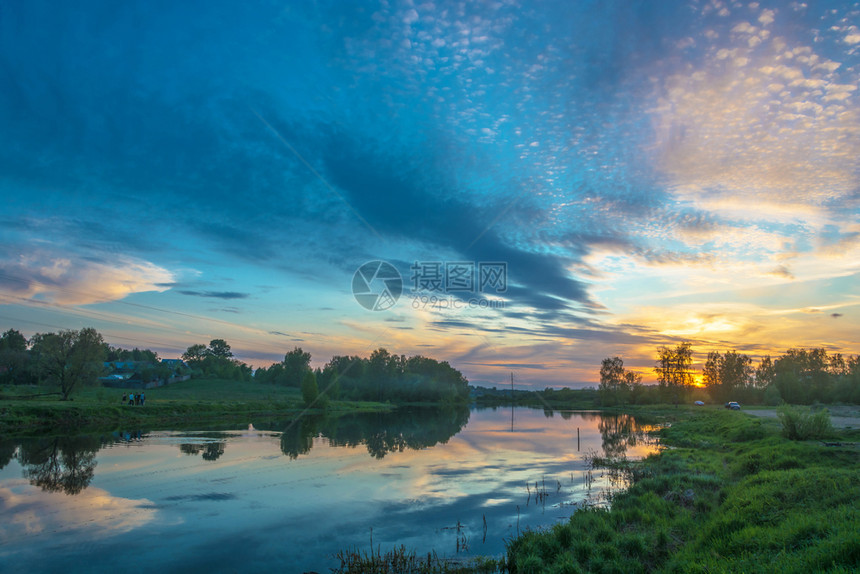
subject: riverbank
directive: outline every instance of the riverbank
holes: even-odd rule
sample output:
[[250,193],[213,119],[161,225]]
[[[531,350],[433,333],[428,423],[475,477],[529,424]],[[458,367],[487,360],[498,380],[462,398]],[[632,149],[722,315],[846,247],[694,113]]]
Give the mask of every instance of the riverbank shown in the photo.
[[781,436],[779,422],[716,408],[681,408],[678,412],[662,411],[666,426],[657,433],[668,449],[634,466],[622,462],[606,463],[629,473],[634,482],[628,490],[614,498],[610,509],[591,508],[574,513],[570,520],[547,531],[527,533],[510,542],[507,559],[510,572],[766,572],[855,571],[860,565],[860,516],[855,509],[860,490],[860,431],[841,429],[826,441],[791,441]]
[[[73,400],[62,401],[53,388],[7,386],[0,391],[0,436],[7,437],[129,428],[184,428],[195,427],[201,430],[215,426],[234,425],[246,426],[254,421],[292,418],[304,412],[323,412],[317,409],[305,409],[300,390],[257,383],[212,379],[197,379],[145,391],[145,406],[131,406],[122,402],[122,398],[128,391],[100,387],[82,389],[73,396]],[[395,408],[388,404],[364,401],[329,401],[325,412],[334,413],[387,411]]]
[[[451,573],[504,572],[532,574],[551,572],[856,572],[860,566],[860,519],[855,506],[860,493],[860,429],[837,427],[824,440],[792,441],[782,436],[780,423],[763,413],[730,412],[718,407],[679,407],[659,405],[624,409],[658,424],[657,434],[666,449],[639,462],[595,457],[592,461],[596,469],[625,475],[631,482],[629,489],[611,497],[611,506],[583,508],[550,529],[526,532],[509,541],[505,558],[464,561],[429,560],[413,571],[425,573]],[[370,556],[353,553],[337,572],[354,574],[379,571],[411,556],[403,548]]]

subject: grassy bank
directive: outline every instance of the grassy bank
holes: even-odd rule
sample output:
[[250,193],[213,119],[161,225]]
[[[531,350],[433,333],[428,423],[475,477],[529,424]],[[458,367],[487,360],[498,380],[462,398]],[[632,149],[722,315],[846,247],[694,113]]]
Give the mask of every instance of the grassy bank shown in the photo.
[[566,522],[548,531],[527,533],[509,543],[508,565],[511,572],[853,572],[860,568],[860,516],[856,502],[860,496],[860,453],[857,430],[837,430],[825,443],[818,441],[792,441],[782,436],[778,421],[757,419],[740,412],[682,408],[679,412],[663,411],[670,426],[659,431],[667,450],[631,468],[636,483],[613,500],[611,509],[590,509],[577,512]]
[[[19,436],[55,432],[76,432],[122,428],[185,428],[192,424],[202,428],[217,424],[249,424],[255,420],[290,418],[305,410],[299,389],[261,384],[212,379],[197,379],[145,391],[146,406],[129,406],[120,400],[129,390],[102,388],[84,388],[75,393],[71,401],[62,401],[54,388],[24,387],[8,386],[0,389],[0,436]],[[390,410],[390,405],[369,402],[331,401],[326,408],[330,412],[350,412]]]

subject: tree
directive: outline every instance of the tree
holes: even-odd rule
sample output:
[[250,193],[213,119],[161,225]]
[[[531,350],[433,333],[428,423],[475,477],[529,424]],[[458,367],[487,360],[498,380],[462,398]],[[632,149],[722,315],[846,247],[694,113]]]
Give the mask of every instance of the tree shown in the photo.
[[692,374],[691,370],[692,358],[691,343],[683,342],[673,349],[661,346],[658,350],[658,366],[654,369],[658,376],[659,387],[664,399],[671,398],[676,404],[689,389],[692,385]]
[[738,394],[752,387],[753,383],[753,374],[752,359],[748,356],[732,350],[722,354],[713,351],[709,353],[703,370],[705,387],[714,399],[721,402],[736,399]]
[[131,350],[115,347],[105,344],[107,354],[106,359],[107,362],[146,362],[155,364],[159,361],[157,353],[148,349],[142,350],[138,348]]
[[847,402],[860,403],[860,356],[849,356],[846,362],[846,373],[838,378],[834,391],[834,396],[835,400]]
[[766,389],[773,383],[775,374],[774,364],[769,355],[764,355],[755,371],[755,386],[760,389]]
[[0,382],[16,384],[23,384],[32,381],[32,371],[30,363],[30,356],[27,350],[27,340],[21,333],[13,329],[9,329],[0,338]]
[[[201,344],[191,345],[182,356],[183,361],[195,370],[194,376],[201,376],[239,381],[250,381],[252,376],[252,369],[246,364],[234,358],[229,344],[224,339],[212,339],[208,347]],[[268,374],[264,368],[260,374],[260,381],[267,380]]]
[[810,350],[802,349],[790,349],[781,357],[774,361],[774,383],[785,401],[794,404],[807,404],[817,400],[824,401],[828,400],[834,380],[829,371],[830,360],[824,348]]
[[199,368],[201,365],[204,358],[205,358],[207,349],[205,345],[199,344],[194,344],[187,348],[186,352],[181,357],[184,362],[193,368]]
[[310,365],[311,357],[310,353],[304,352],[300,347],[295,347],[293,351],[286,353],[283,363],[284,367],[284,381],[286,386],[300,388],[306,374],[311,371]]
[[639,402],[642,392],[642,378],[641,374],[630,371],[626,371],[624,375],[628,394],[631,402],[635,404]]
[[309,407],[318,401],[319,395],[318,387],[315,375],[312,371],[307,371],[302,379],[301,388],[302,395],[305,406]]
[[38,357],[37,362],[40,373],[48,383],[58,385],[62,394],[62,399],[67,400],[74,389],[79,385],[93,384],[104,370],[105,348],[102,336],[93,328],[84,328],[79,331],[63,330],[58,333],[36,334],[33,339],[33,352]]
[[218,358],[228,359],[233,357],[230,346],[224,339],[214,339],[210,341],[208,349],[207,349],[205,354]]
[[600,381],[598,390],[602,405],[623,404],[627,389],[626,384],[625,370],[623,366],[623,360],[618,356],[610,358],[603,359],[600,374]]
[[18,351],[22,352],[27,350],[27,340],[20,332],[14,329],[9,329],[0,336],[0,351]]
[[641,375],[625,369],[621,357],[606,358],[602,362],[598,394],[603,405],[624,404],[629,401],[636,402],[641,394]]

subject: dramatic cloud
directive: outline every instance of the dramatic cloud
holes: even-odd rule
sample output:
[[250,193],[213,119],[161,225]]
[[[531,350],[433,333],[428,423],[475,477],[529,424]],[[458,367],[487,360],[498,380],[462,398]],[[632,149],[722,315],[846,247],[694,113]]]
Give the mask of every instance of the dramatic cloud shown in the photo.
[[[317,367],[333,354],[367,353],[380,346],[438,356],[486,382],[518,369],[536,385],[591,382],[602,357],[616,353],[649,378],[653,348],[686,337],[721,348],[732,343],[762,352],[782,345],[823,344],[848,350],[857,344],[856,280],[860,258],[860,35],[851,6],[808,3],[648,2],[343,3],[209,3],[204,7],[131,7],[98,0],[76,10],[38,0],[5,4],[0,19],[0,127],[10,144],[0,147],[0,303],[5,319],[27,332],[96,324],[112,343],[161,346],[163,356],[215,338],[225,338],[249,360],[275,360],[300,339]],[[502,308],[424,308],[410,297],[412,264],[417,261],[505,262],[508,290],[488,296]],[[388,313],[366,311],[351,294],[353,272],[373,259],[389,261],[404,277],[404,295]],[[459,304],[483,293],[436,293]],[[832,313],[845,319],[820,323]]]
[[37,251],[19,257],[16,261],[0,261],[0,284],[3,288],[0,300],[6,303],[33,301],[44,301],[61,305],[83,305],[120,300],[132,294],[151,291],[162,292],[168,290],[162,284],[172,281],[174,277],[170,271],[148,262],[126,257],[120,257],[107,261],[97,261],[85,259],[74,259],[54,253]]
[[730,29],[728,42],[711,41],[700,63],[689,64],[682,73],[671,75],[662,82],[662,94],[654,111],[661,168],[670,176],[677,195],[710,211],[726,213],[745,220],[750,216],[780,221],[790,218],[821,220],[823,210],[842,203],[856,190],[860,161],[860,118],[854,100],[860,79],[856,73],[810,47],[771,32],[775,12],[765,9],[758,18],[761,27],[742,20]]

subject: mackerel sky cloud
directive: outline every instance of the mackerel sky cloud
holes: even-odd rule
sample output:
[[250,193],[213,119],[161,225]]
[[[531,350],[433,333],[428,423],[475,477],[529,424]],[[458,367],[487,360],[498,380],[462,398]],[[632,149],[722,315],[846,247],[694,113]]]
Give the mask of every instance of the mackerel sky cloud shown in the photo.
[[[594,384],[601,358],[617,355],[650,380],[655,348],[688,339],[702,361],[707,351],[734,348],[758,356],[797,346],[823,346],[832,352],[857,353],[860,294],[860,8],[851,2],[464,2],[85,2],[74,6],[37,0],[3,5],[0,15],[0,127],[7,143],[0,148],[0,325],[26,334],[94,325],[114,345],[152,347],[165,357],[177,357],[188,345],[225,337],[241,359],[262,367],[299,344],[319,366],[335,354],[368,354],[375,348],[448,360],[477,384],[501,384],[511,376],[531,387]],[[415,262],[506,263],[505,292],[413,292]],[[353,274],[365,261],[388,261],[402,274],[404,293],[392,308],[369,312],[352,297]],[[467,305],[483,297],[494,305]]]

